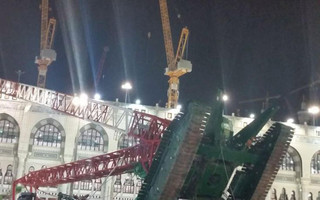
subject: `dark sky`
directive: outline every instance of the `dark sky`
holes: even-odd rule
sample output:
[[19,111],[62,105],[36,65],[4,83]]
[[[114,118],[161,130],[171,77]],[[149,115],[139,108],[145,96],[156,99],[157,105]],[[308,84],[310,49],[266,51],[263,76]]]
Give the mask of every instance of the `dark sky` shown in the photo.
[[[299,108],[303,93],[311,101],[318,100],[317,88],[308,88],[293,94],[289,92],[319,78],[320,54],[320,0],[263,0],[168,0],[174,48],[176,48],[182,27],[187,26],[190,31],[188,47],[188,59],[193,63],[193,71],[180,79],[180,99],[182,103],[192,100],[198,100],[208,103],[213,99],[217,88],[224,88],[231,98],[227,105],[227,113],[235,112],[236,108],[240,108],[243,116],[251,112],[259,112],[262,102],[239,104],[240,101],[266,96],[281,95],[285,97],[281,102],[282,110],[278,116],[278,120],[294,114]],[[122,82],[129,79],[134,87],[130,94],[131,100],[140,98],[143,104],[154,105],[158,102],[164,107],[167,97],[168,77],[163,75],[166,62],[158,0],[93,0],[57,1],[49,0],[52,10],[49,14],[58,20],[54,44],[54,48],[57,52],[57,61],[50,65],[47,76],[47,88],[68,94],[77,93],[82,90],[92,94],[96,91],[100,92],[104,99],[111,100],[118,98],[123,102],[125,94],[121,89]],[[33,59],[39,54],[40,36],[40,13],[38,0],[1,0],[0,5],[0,77],[11,80],[17,80],[16,70],[24,70],[21,82],[35,86],[37,79],[37,67]],[[110,50],[107,55],[103,71],[104,76],[96,88],[94,82],[95,76],[104,46],[108,46]],[[146,37],[151,32],[151,38]]]

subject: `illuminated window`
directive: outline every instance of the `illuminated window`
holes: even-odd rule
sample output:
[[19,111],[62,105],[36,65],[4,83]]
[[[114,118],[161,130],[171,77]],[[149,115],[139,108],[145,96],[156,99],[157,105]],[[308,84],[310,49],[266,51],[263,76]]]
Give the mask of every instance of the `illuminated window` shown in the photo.
[[12,165],[8,165],[7,168],[4,178],[3,184],[6,184],[11,185],[13,176],[13,169]]
[[313,155],[311,162],[311,173],[314,174],[320,174],[320,151],[319,151]]
[[81,181],[80,184],[80,189],[83,190],[91,190],[92,186],[92,181],[90,180],[84,180],[86,181]]
[[81,133],[81,134],[78,141],[78,149],[85,150],[99,151],[103,151],[104,149],[104,143],[102,135],[100,132],[93,128],[90,128]]
[[121,193],[121,189],[122,185],[121,180],[121,175],[117,175],[116,178],[114,185],[114,187],[113,191],[116,193]]
[[132,137],[127,135],[128,134],[122,134],[119,139],[118,144],[118,149],[122,149],[126,148],[131,147],[137,144],[136,140],[134,140],[136,139]]
[[168,119],[172,119],[172,113],[167,113],[167,117]]
[[0,121],[0,142],[5,143],[15,143],[17,142],[17,138],[18,134],[16,130],[16,128],[17,128],[15,124],[5,119],[1,120]]
[[126,179],[123,185],[123,192],[126,193],[133,194],[134,192],[134,181],[131,176],[130,177]]
[[295,171],[294,161],[293,160],[289,153],[287,152],[283,159],[281,167],[282,170],[293,171]]
[[141,110],[142,113],[146,113],[146,110],[144,109]]
[[101,191],[101,188],[102,182],[100,178],[99,179],[95,179],[94,182],[94,191]]
[[142,184],[142,180],[138,178],[136,185],[136,193],[139,193],[139,191],[141,188]]
[[2,169],[0,169],[0,185],[2,182],[3,178]]
[[47,124],[42,126],[36,131],[34,141],[34,145],[40,146],[59,147],[61,146],[61,133],[59,129],[55,126],[52,124]]

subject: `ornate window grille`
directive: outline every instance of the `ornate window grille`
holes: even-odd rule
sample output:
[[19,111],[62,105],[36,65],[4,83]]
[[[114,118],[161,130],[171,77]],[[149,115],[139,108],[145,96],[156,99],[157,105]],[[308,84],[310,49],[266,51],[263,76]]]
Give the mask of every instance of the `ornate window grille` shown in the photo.
[[113,191],[116,193],[121,193],[121,189],[122,185],[121,180],[121,175],[117,175],[116,178],[114,185],[114,187]]
[[80,189],[83,190],[91,190],[92,186],[92,181],[90,180],[84,180],[86,181],[81,181],[80,184]]
[[126,179],[123,185],[123,192],[126,193],[133,194],[134,192],[135,187],[134,186],[134,179],[133,181],[132,177],[130,177]]
[[283,159],[281,167],[282,170],[291,171],[295,171],[295,167],[293,159],[289,153],[287,152]]
[[61,146],[62,139],[61,138],[61,133],[59,129],[55,126],[52,124],[46,124],[42,126],[36,131],[36,132],[34,140],[34,145],[40,146],[59,147]]
[[140,188],[141,190],[142,183],[142,179],[138,178],[137,180],[136,187],[136,192],[138,195]]
[[95,179],[94,182],[94,190],[97,191],[101,191],[102,180],[99,178],[100,179]]
[[18,134],[16,130],[16,125],[8,120],[4,119],[2,120],[0,120],[0,142],[5,143],[16,143],[17,141]]
[[137,144],[137,140],[136,142],[135,138],[132,137],[127,135],[128,134],[122,134],[119,139],[118,142],[118,149],[122,149],[127,148],[133,146]]
[[311,162],[311,173],[314,174],[319,174],[320,172],[320,151],[319,151],[313,155]]
[[104,149],[104,143],[102,135],[100,132],[93,128],[90,128],[81,133],[80,137],[79,135],[78,145],[78,149],[85,150],[99,151],[103,151]]

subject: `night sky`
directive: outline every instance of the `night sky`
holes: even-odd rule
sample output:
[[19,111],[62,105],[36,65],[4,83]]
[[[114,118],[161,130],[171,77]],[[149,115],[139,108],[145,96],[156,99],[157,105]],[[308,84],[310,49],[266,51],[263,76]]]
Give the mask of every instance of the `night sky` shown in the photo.
[[[317,86],[291,94],[291,91],[319,79],[320,55],[320,0],[263,0],[168,0],[170,19],[174,48],[176,49],[181,29],[186,25],[190,31],[187,59],[193,63],[193,71],[180,78],[180,102],[185,103],[190,100],[197,100],[208,103],[214,99],[214,94],[217,88],[223,88],[230,96],[225,113],[230,114],[240,108],[241,115],[245,116],[250,112],[259,113],[263,101],[239,105],[240,101],[275,95],[284,97],[279,101],[282,109],[276,117],[277,120],[283,120],[290,115],[294,117],[295,112],[299,109],[303,94],[310,102],[317,102],[318,96]],[[105,100],[124,100],[125,95],[120,86],[127,79],[134,85],[130,95],[131,102],[140,97],[142,104],[151,105],[158,103],[163,107],[167,99],[168,77],[164,75],[166,61],[158,0],[80,0],[56,1],[50,0],[51,11],[50,16],[57,18],[57,28],[53,47],[57,53],[57,61],[50,65],[47,76],[47,88],[69,94],[78,93],[84,91],[92,95],[96,92],[100,92]],[[0,0],[0,78],[17,81],[16,70],[25,71],[21,78],[22,83],[36,85],[38,71],[34,59],[39,54],[40,38],[40,0]],[[103,77],[98,85],[95,84],[95,76],[104,45],[109,48],[103,70]],[[150,31],[151,37],[147,38]]]

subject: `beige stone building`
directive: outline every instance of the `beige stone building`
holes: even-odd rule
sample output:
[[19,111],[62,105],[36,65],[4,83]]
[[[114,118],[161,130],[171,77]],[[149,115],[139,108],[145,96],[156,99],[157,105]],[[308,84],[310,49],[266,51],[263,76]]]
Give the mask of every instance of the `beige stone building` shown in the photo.
[[[133,145],[133,141],[126,136],[105,125],[85,120],[53,110],[45,106],[22,100],[13,99],[2,95],[0,101],[0,193],[5,196],[10,194],[12,181],[31,171],[54,166],[113,151]],[[284,189],[289,200],[292,195],[297,199],[317,199],[320,188],[320,127],[294,124],[288,124],[296,130],[288,152],[268,195],[267,199],[275,199],[284,198]],[[89,194],[91,199],[100,199],[133,200],[141,187],[141,180],[132,174],[122,174],[124,175],[74,183],[39,189],[39,196],[44,199],[56,199],[59,192],[83,195]],[[128,111],[137,110],[172,120],[179,110],[171,110],[163,108],[131,104],[127,105]],[[225,116],[230,120],[229,127],[235,133],[250,123],[252,119],[232,116]],[[115,108],[119,108],[119,113],[123,111],[124,105],[118,102],[106,102]],[[125,129],[130,120],[124,116],[119,122],[119,126]],[[270,120],[260,133],[264,133],[272,123]]]

